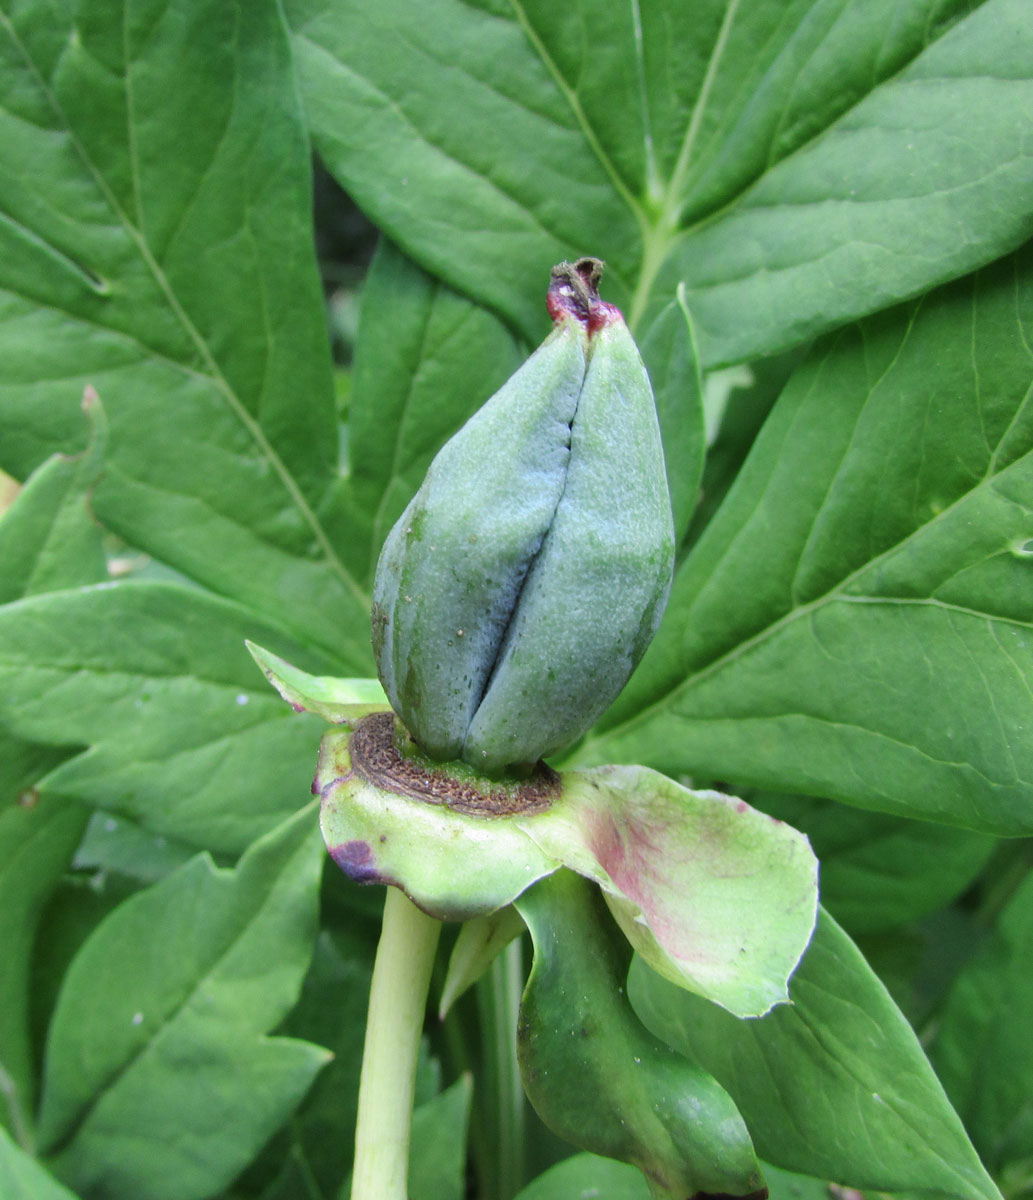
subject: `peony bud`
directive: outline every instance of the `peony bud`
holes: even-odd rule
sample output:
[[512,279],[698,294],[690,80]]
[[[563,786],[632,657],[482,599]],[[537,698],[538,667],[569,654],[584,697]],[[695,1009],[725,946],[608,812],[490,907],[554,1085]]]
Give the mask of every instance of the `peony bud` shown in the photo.
[[601,263],[588,259],[554,268],[548,301],[556,327],[538,350],[438,453],[421,487],[385,542],[374,581],[373,642],[380,678],[389,699],[417,743],[434,759],[463,759],[486,775],[534,761],[568,746],[592,725],[621,690],[656,630],[671,583],[674,535],[659,429],[648,375],[619,310],[599,300],[595,290]]

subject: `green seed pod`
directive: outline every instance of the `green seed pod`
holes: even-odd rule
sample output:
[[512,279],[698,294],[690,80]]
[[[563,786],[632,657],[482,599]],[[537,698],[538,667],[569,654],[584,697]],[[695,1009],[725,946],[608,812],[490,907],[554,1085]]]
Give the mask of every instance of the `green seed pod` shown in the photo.
[[462,758],[486,775],[535,760],[568,746],[598,718],[620,691],[655,631],[669,590],[673,559],[673,526],[654,400],[644,366],[619,310],[598,300],[596,259],[555,268],[548,304],[558,326],[529,360],[438,453],[421,488],[386,540],[374,582],[373,639],[381,683],[412,736],[433,758]]

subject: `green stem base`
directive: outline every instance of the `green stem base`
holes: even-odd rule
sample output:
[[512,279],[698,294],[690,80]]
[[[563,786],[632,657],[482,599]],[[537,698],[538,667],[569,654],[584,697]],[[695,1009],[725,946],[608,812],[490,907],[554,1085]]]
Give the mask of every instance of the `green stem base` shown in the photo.
[[408,1164],[416,1067],[432,968],[441,927],[439,921],[424,914],[398,888],[387,887],[382,928],[373,973],[360,1082],[351,1200],[406,1200]]

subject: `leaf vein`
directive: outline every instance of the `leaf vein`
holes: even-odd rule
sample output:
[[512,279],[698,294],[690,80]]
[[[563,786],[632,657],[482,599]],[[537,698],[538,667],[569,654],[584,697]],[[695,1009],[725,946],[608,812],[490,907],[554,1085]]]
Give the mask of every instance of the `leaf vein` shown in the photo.
[[331,568],[339,575],[348,590],[365,606],[367,598],[334,549],[327,534],[296,480],[266,435],[260,423],[250,412],[224,375],[209,345],[182,305],[175,290],[154,254],[144,233],[123,209],[104,176],[73,129],[56,95],[5,14],[0,13],[0,20],[52,110],[60,119],[72,145],[111,211],[117,218],[164,297],[177,321],[196,350],[205,369],[224,401],[271,464]]

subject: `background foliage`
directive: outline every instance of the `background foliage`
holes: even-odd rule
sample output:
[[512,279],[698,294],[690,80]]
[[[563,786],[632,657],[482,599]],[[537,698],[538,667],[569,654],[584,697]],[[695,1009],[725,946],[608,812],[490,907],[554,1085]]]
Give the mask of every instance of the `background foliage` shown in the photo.
[[[0,4],[0,467],[24,485],[0,524],[0,1193],[27,1199],[336,1196],[347,1184],[359,1046],[379,899],[324,871],[308,794],[321,722],[286,711],[243,649],[248,637],[318,674],[369,675],[368,592],[379,546],[441,442],[504,380],[548,326],[541,297],[551,264],[589,252],[608,260],[604,291],[632,321],[656,390],[683,554],[660,636],[625,693],[570,762],[638,762],[727,787],[809,832],[823,862],[824,931],[801,969],[796,1008],[739,1026],[636,969],[631,996],[655,1033],[718,1076],[746,1116],[774,1193],[813,1196],[826,1180],[887,1190],[994,1196],[893,997],[919,1033],[982,1161],[1009,1198],[1033,1192],[1033,1050],[1029,1041],[1033,807],[1033,256],[1033,18],[1026,0],[641,0],[624,5],[500,0],[247,0],[3,0]],[[462,1197],[470,1083],[491,1023],[471,1000],[433,1034],[421,1072],[412,1186],[414,1200]],[[334,375],[325,301],[347,341],[356,252],[339,250],[350,208],[320,173],[319,263],[313,233],[312,153],[383,235],[365,281],[351,373]],[[582,1156],[541,1175],[523,1200],[550,1200],[591,1185],[614,1197],[645,1195],[630,1168]],[[495,1131],[478,1103],[469,1148],[489,1195]],[[568,1152],[532,1126],[531,1172]],[[806,1123],[795,1142],[785,1137],[787,1111]]]

